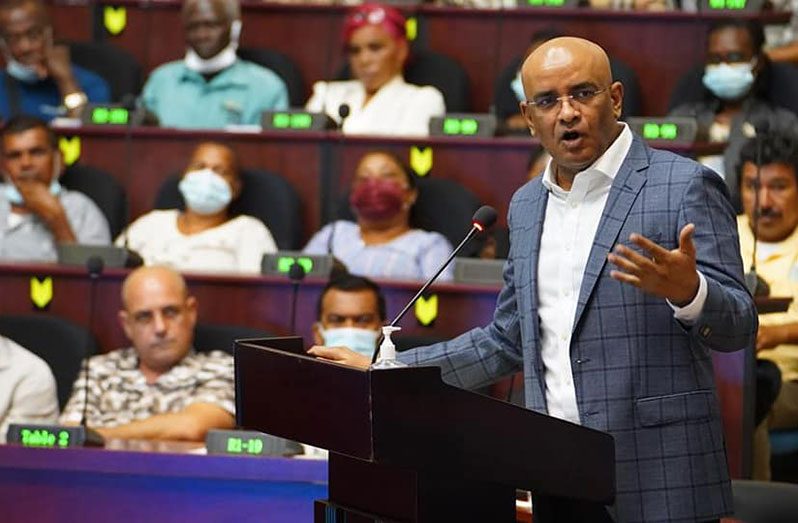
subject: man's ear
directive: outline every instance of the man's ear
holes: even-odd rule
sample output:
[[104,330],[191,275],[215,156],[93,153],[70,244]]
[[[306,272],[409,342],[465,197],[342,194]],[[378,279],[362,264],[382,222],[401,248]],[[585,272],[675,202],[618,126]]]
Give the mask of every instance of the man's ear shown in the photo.
[[624,90],[621,82],[616,81],[611,84],[610,89],[610,94],[612,102],[613,110],[613,114],[616,120],[620,118],[622,113],[623,99]]
[[132,340],[132,330],[130,326],[128,320],[130,315],[124,310],[120,310],[118,313],[118,320],[128,340]]
[[522,101],[523,102],[519,102],[519,108],[522,115],[532,137],[536,137],[536,133],[534,123],[530,115],[531,113],[531,108],[527,103]]

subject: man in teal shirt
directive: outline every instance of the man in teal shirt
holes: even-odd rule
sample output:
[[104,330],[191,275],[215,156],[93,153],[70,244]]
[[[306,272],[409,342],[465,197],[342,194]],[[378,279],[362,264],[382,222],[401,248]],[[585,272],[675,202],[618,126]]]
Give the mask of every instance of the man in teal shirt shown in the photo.
[[262,111],[287,109],[288,95],[284,82],[273,72],[256,64],[241,60],[236,55],[241,25],[238,0],[187,0],[183,5],[182,19],[188,48],[184,59],[165,64],[154,70],[143,89],[143,100],[146,107],[157,115],[162,126],[184,128],[222,128],[228,125],[259,125]]

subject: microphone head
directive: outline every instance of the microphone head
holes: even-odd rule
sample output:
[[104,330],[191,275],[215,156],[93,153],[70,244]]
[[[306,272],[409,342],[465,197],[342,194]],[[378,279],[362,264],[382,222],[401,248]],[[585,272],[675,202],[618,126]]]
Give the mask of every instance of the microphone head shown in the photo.
[[298,282],[303,280],[306,274],[305,269],[298,263],[294,262],[290,267],[288,272],[288,276],[290,280],[294,282]]
[[349,104],[343,103],[338,107],[338,113],[339,115],[342,120],[348,117],[350,113],[350,108]]
[[496,210],[492,207],[485,204],[476,211],[472,218],[472,226],[476,228],[480,233],[492,227],[495,223],[498,215]]
[[88,257],[86,263],[86,267],[89,275],[93,277],[97,277],[102,274],[104,267],[104,261],[102,257],[95,255]]

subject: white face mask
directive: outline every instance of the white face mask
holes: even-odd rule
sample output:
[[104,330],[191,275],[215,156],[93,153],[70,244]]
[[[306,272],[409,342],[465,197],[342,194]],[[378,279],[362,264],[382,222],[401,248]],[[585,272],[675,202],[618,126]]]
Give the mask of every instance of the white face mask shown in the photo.
[[208,168],[187,172],[179,183],[178,187],[188,208],[200,215],[210,215],[218,213],[227,207],[232,199],[232,189],[224,178],[212,170]]
[[346,347],[367,357],[371,357],[376,347],[376,343],[379,335],[379,331],[351,327],[324,329],[318,326],[325,346],[334,347]]
[[237,59],[236,53],[238,46],[242,24],[240,20],[235,20],[231,23],[230,34],[230,43],[216,55],[208,59],[204,59],[197,54],[193,49],[189,47],[186,52],[184,59],[184,63],[188,69],[201,74],[210,74],[215,73],[233,65]]

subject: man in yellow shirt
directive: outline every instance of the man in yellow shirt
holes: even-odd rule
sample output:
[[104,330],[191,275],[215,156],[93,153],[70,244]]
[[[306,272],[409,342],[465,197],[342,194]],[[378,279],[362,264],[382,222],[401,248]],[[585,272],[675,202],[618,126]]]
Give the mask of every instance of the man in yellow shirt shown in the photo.
[[[757,404],[768,392],[767,380],[762,381],[770,362],[774,363],[781,375],[781,387],[778,391],[778,372],[772,384],[778,392],[769,412],[764,413],[754,435],[754,479],[770,480],[770,449],[767,431],[771,428],[798,427],[798,134],[772,133],[763,143],[761,159],[761,180],[758,193],[759,216],[757,226],[756,266],[757,274],[769,285],[771,297],[795,297],[787,312],[760,315],[756,346],[758,365]],[[750,268],[754,253],[753,225],[757,194],[756,140],[752,139],[742,149],[740,161],[741,196],[745,214],[738,216],[738,229],[744,266]]]

